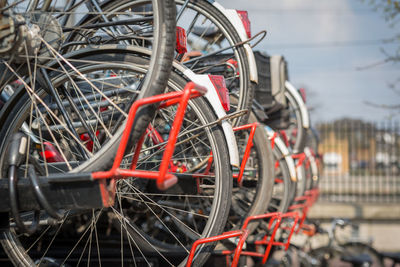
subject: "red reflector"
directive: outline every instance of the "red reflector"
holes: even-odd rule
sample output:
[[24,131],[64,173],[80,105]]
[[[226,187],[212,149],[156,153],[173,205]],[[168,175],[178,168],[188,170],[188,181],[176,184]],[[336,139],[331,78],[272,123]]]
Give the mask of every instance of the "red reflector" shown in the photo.
[[183,54],[187,52],[187,41],[185,29],[182,28],[177,26],[176,29],[176,50],[179,54]]
[[300,88],[299,91],[300,94],[304,102],[305,104],[306,102],[306,93],[304,88]]
[[248,16],[248,12],[247,11],[243,11],[237,10],[236,11],[240,18],[245,28],[246,33],[248,38],[251,38],[251,24]]
[[44,158],[46,158],[46,161],[51,163],[56,162],[64,162],[64,160],[60,153],[57,150],[52,144],[48,142],[44,142],[44,153],[40,151],[40,155]]
[[229,111],[230,109],[229,93],[227,87],[226,89],[226,85],[224,77],[220,75],[208,75],[212,83],[216,89],[221,103],[225,111]]

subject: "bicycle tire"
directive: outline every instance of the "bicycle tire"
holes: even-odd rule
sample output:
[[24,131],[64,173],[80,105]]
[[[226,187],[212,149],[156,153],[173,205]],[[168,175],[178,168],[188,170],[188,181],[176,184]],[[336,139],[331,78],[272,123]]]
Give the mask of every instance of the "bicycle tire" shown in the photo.
[[280,147],[275,144],[273,149],[273,153],[275,161],[275,180],[274,187],[273,191],[274,193],[272,197],[271,202],[266,209],[267,212],[280,212],[284,213],[287,211],[290,204],[290,191],[292,187],[292,182],[290,173],[288,165],[285,159],[285,157],[280,149]]

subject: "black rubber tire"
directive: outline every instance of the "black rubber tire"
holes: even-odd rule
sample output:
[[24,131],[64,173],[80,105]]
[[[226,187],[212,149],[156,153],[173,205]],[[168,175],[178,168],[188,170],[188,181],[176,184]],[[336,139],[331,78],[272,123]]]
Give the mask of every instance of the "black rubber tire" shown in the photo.
[[[246,213],[242,218],[240,222],[228,222],[228,226],[233,224],[236,228],[240,228],[245,219],[250,216],[264,214],[267,207],[271,199],[274,181],[273,158],[273,154],[271,144],[265,131],[263,125],[259,125],[256,130],[253,140],[253,149],[258,159],[258,178],[255,190],[255,197],[251,200],[250,200],[248,209]],[[249,115],[248,123],[256,123],[257,119],[252,112]],[[250,234],[254,231],[258,224],[259,223],[250,223],[248,229]],[[235,188],[234,191],[232,201],[231,212],[235,214]],[[231,102],[238,101],[231,97]],[[239,197],[238,201],[246,201]],[[244,149],[239,148],[239,151],[244,151]],[[240,192],[240,186],[236,190]],[[250,187],[248,191],[253,190]],[[245,184],[245,176],[243,181]],[[226,229],[227,231],[233,229]]]
[[[195,10],[209,19],[213,22],[220,28],[224,35],[230,43],[232,45],[236,44],[242,41],[236,31],[234,26],[230,22],[212,3],[214,1],[203,1],[191,0],[186,8],[189,8]],[[252,103],[254,96],[255,88],[256,84],[250,80],[250,71],[246,52],[242,45],[236,48],[238,63],[239,67],[241,88],[239,92],[238,110],[245,109],[251,110]],[[232,123],[234,126],[244,124],[246,124],[249,114],[250,113],[237,119],[234,119]],[[175,0],[176,3],[183,4],[184,0]],[[232,108],[231,111],[235,111]]]

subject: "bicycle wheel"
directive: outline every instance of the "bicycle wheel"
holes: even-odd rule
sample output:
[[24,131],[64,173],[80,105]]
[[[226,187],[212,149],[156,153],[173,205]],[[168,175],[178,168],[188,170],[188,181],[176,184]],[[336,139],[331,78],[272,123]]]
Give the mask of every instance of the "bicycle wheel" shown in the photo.
[[302,101],[300,96],[297,91],[289,90],[286,84],[285,98],[286,97],[288,101],[289,112],[290,116],[289,120],[289,127],[285,130],[287,134],[288,138],[294,154],[300,153],[304,151],[304,149],[307,137],[307,129],[304,128],[303,124],[304,120],[309,118],[303,118],[299,101]]
[[[18,80],[24,80],[34,84],[38,82],[52,90],[51,80],[44,65],[52,61],[61,61],[64,65],[68,61],[62,56],[68,51],[79,50],[95,45],[114,43],[121,43],[121,37],[123,45],[132,44],[137,44],[137,40],[147,37],[152,49],[152,55],[145,78],[141,79],[140,92],[137,99],[161,93],[165,88],[172,63],[175,40],[175,7],[173,1],[152,0],[147,3],[147,13],[140,10],[133,10],[118,13],[115,20],[109,20],[110,14],[102,11],[97,0],[89,2],[71,0],[67,2],[65,6],[61,7],[57,5],[57,1],[40,1],[27,0],[21,1],[7,2],[5,16],[12,21],[18,19],[18,25],[11,37],[15,35],[14,46],[10,49],[3,44],[1,48],[1,55],[3,60],[0,66],[2,73],[0,80],[1,91],[6,86],[14,89],[18,89]],[[154,112],[154,107],[149,106],[146,110],[138,114],[136,123],[142,126],[149,122]],[[62,98],[55,95],[54,98],[59,102],[58,107],[63,112],[63,117],[72,132],[74,131],[72,126],[67,123],[71,120],[68,113],[61,104]],[[82,25],[74,23],[88,13],[98,18],[95,22]],[[132,134],[132,144],[141,136],[143,127],[134,127]],[[135,17],[131,20],[127,19],[130,15]],[[27,37],[22,34],[28,32]],[[79,35],[79,39],[73,37]],[[128,29],[132,30],[127,34]]]
[[[261,125],[257,127],[253,140],[253,144],[248,161],[245,167],[244,175],[242,179],[242,185],[239,186],[235,179],[232,197],[232,205],[227,225],[226,230],[238,229],[247,217],[265,213],[266,208],[271,200],[274,181],[273,162],[273,155],[270,142],[263,127]],[[243,155],[248,141],[248,133],[245,131],[238,131],[237,137],[240,154]],[[258,121],[252,112],[249,117],[248,123],[254,123]],[[250,233],[254,231],[259,223],[251,223],[248,228]]]
[[[164,192],[158,191],[151,181],[134,178],[118,181],[116,206],[107,209],[84,211],[65,211],[66,217],[61,221],[50,223],[46,214],[41,214],[41,225],[39,231],[30,236],[19,235],[18,230],[13,228],[4,234],[2,244],[16,265],[29,266],[54,262],[57,266],[65,264],[71,265],[88,264],[149,264],[157,260],[162,264],[177,265],[184,260],[192,243],[198,238],[219,234],[223,229],[229,209],[232,179],[226,143],[220,126],[216,123],[208,125],[216,120],[204,101],[198,98],[189,104],[170,166],[170,171],[175,172],[180,178],[177,185]],[[104,92],[111,92],[122,85],[127,92],[114,97],[124,103],[132,103],[128,96],[133,94],[128,89],[141,82],[136,77],[143,77],[149,62],[143,55],[117,54],[113,57],[98,53],[104,61],[91,59],[92,64],[77,66],[82,73],[89,77],[93,74],[97,83],[105,85]],[[153,136],[157,130],[158,136],[165,139],[168,135],[174,116],[175,106],[157,113],[151,124],[155,128],[148,128],[137,169],[155,170],[160,163],[164,147],[163,143],[155,143]],[[23,124],[36,121],[35,114],[40,112],[40,106],[33,112],[29,111],[32,104],[29,97],[25,95],[15,100],[10,116],[6,116],[5,122],[8,126],[0,134],[2,142],[0,147],[3,155],[12,133],[21,129]],[[179,90],[187,83],[175,73],[169,83],[170,90]],[[205,261],[210,252],[210,246],[201,246],[196,254],[195,261],[201,263]],[[92,168],[97,169],[97,160],[89,161],[72,170],[87,171]],[[70,80],[68,76],[61,73],[54,80],[54,85],[65,84]],[[47,163],[49,171],[59,167],[63,162]],[[132,156],[128,151],[122,165],[129,164]],[[25,223],[29,223],[31,213],[25,212],[23,216]],[[7,164],[2,156],[0,165],[4,173]],[[110,116],[102,108],[107,105],[100,105],[100,114]],[[56,132],[62,130],[52,124],[48,127]],[[85,142],[95,151],[96,142]],[[30,152],[31,157],[41,159],[36,153]],[[46,92],[42,89],[42,99],[46,100]],[[208,163],[209,174],[204,173]],[[211,164],[209,159],[211,154],[213,159]],[[112,119],[113,122],[125,120]],[[118,128],[113,125],[110,129]],[[119,115],[115,111],[113,116]]]
[[[107,151],[115,135],[124,123],[127,110],[139,93],[138,86],[144,77],[125,61],[130,59],[133,52],[117,49],[114,45],[95,49],[86,49],[67,57],[69,61],[49,63],[46,67],[52,84],[62,96],[62,105],[66,108],[71,119],[72,130],[67,126],[52,94],[39,84],[28,84],[24,82],[12,96],[1,111],[0,120],[1,126],[1,143],[0,147],[1,173],[2,177],[7,177],[7,162],[6,153],[9,140],[16,131],[24,132],[28,137],[28,144],[26,150],[27,157],[37,163],[37,171],[43,175],[62,171],[95,170],[103,167],[95,160],[97,155]],[[17,264],[30,266],[34,263],[18,247],[14,249],[13,244],[18,241],[13,232],[7,232],[2,243],[10,257]],[[25,160],[20,167],[26,170],[29,162]]]
[[[200,51],[201,57],[196,56],[182,63],[196,73],[206,74],[223,75],[226,81],[227,87],[231,95],[235,95],[238,99],[237,103],[231,105],[231,111],[242,109],[246,109],[251,110],[251,105],[254,94],[255,83],[250,80],[250,72],[247,55],[243,45],[230,47],[242,42],[235,28],[229,21],[211,2],[205,1],[190,1],[182,11],[185,1],[181,0],[176,0],[177,10],[182,13],[176,24],[186,30],[188,45],[188,54]],[[249,115],[233,120],[233,125],[245,124]],[[226,50],[218,52],[220,50],[226,48]],[[208,53],[211,57],[205,57]]]

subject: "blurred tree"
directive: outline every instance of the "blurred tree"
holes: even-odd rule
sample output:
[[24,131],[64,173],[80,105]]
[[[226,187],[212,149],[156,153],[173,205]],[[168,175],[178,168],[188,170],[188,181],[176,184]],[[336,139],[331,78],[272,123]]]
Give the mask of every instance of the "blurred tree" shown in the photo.
[[[400,0],[361,0],[367,3],[373,7],[378,12],[382,13],[385,19],[389,24],[389,26],[397,29],[396,26],[400,25]],[[397,43],[398,45],[397,49],[392,53],[388,53],[385,49],[381,49],[383,53],[384,53],[386,57],[385,62],[400,62],[400,31],[396,35],[385,41],[388,42]]]
[[[360,0],[370,5],[378,12],[382,13],[382,14],[389,25],[397,30],[399,29],[400,21],[400,0]],[[375,63],[371,65],[360,68],[360,70],[391,62],[396,64],[400,63],[400,31],[392,37],[384,42],[397,44],[397,48],[393,51],[389,52],[383,48],[381,48],[382,53],[385,55],[385,59],[383,61]],[[387,109],[389,112],[389,119],[400,114],[400,105],[390,105],[377,103],[373,103],[365,101],[364,103],[371,106],[383,109]],[[394,92],[395,94],[400,95],[400,77],[394,77],[393,80],[388,82],[388,88]]]

